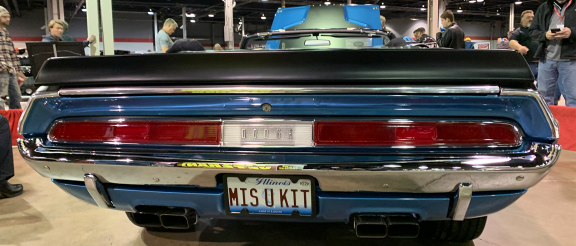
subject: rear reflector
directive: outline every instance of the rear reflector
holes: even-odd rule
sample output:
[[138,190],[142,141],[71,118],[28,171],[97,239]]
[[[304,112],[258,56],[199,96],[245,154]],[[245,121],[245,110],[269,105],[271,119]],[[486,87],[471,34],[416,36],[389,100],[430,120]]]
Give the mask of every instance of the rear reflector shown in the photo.
[[217,121],[157,121],[135,120],[128,120],[124,121],[71,121],[57,122],[50,130],[48,137],[51,141],[58,142],[94,142],[150,144],[168,144],[191,145],[219,145],[221,137],[220,134],[221,122]]
[[314,139],[317,146],[413,146],[418,147],[447,146],[454,147],[458,146],[493,147],[506,147],[519,146],[521,142],[521,136],[517,129],[512,125],[504,123],[488,122],[424,122],[412,121],[406,122],[384,121],[315,121]]

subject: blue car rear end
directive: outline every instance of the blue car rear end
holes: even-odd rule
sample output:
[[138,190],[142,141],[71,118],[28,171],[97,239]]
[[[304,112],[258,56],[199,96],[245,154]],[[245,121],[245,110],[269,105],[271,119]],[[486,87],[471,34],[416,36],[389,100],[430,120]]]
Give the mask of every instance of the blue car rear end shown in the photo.
[[252,51],[88,58],[60,58],[47,61],[36,81],[41,87],[32,98],[22,118],[19,129],[24,138],[19,141],[19,152],[35,170],[72,195],[97,206],[127,212],[130,219],[138,226],[183,229],[192,227],[198,218],[351,223],[360,237],[417,237],[431,222],[439,232],[433,237],[466,241],[479,236],[486,221],[485,216],[507,207],[545,176],[559,156],[557,123],[532,84],[533,78],[521,55],[504,51],[396,50],[368,49],[359,51],[335,50],[286,52],[278,51]]

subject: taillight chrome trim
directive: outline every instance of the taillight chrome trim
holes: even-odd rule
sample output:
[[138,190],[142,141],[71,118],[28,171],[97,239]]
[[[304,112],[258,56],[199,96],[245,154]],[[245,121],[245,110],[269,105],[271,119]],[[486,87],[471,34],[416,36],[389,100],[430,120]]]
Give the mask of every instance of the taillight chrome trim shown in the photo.
[[[410,120],[405,119],[401,120],[384,120],[382,121],[374,120],[374,122],[379,122],[396,123],[394,122],[403,123],[411,123],[415,122],[430,123],[468,123],[491,124],[497,124],[509,126],[513,132],[516,136],[516,142],[512,144],[502,144],[480,145],[441,145],[437,144],[421,146],[404,145],[400,145],[380,146],[382,147],[397,148],[401,149],[422,148],[506,148],[517,147],[521,145],[523,141],[524,134],[517,125],[511,123],[506,121],[494,120],[479,120],[475,121],[465,120],[439,120],[435,121],[431,120]],[[327,122],[335,122],[333,121],[343,122],[339,120],[316,120],[315,125],[320,123]],[[351,146],[343,145],[341,147],[371,147],[374,145],[365,145]],[[338,144],[323,144],[320,146],[333,147],[338,147]],[[367,121],[353,120],[346,120],[352,122],[365,122]],[[314,140],[318,147],[317,139]],[[315,126],[315,131],[318,130]],[[319,132],[315,132],[316,135]]]
[[109,119],[104,119],[100,117],[92,120],[84,119],[70,119],[62,120],[64,119],[57,120],[52,123],[46,132],[48,141],[55,143],[72,144],[83,144],[92,145],[96,144],[115,145],[130,145],[134,146],[145,145],[176,145],[180,146],[201,147],[219,147],[221,144],[222,135],[221,128],[221,120],[216,120],[212,119],[208,120],[202,120],[196,119],[192,120],[188,119],[181,119],[178,121],[203,122],[220,123],[218,131],[219,136],[218,140],[218,144],[170,144],[148,143],[105,142],[98,142],[88,141],[84,142],[80,141],[66,141],[54,139],[51,134],[56,126],[63,123],[72,122],[115,122],[138,121],[169,121],[165,119],[152,118],[146,117],[125,117]]
[[[330,148],[334,149],[343,148],[356,148],[360,149],[364,148],[397,149],[411,149],[415,148],[438,149],[468,148],[477,149],[483,148],[487,149],[502,148],[513,148],[521,146],[524,139],[524,134],[520,127],[511,121],[478,119],[479,120],[458,120],[454,119],[444,120],[433,120],[417,117],[410,119],[388,118],[356,118],[336,117],[328,119],[324,118],[315,119],[311,117],[287,118],[280,119],[268,118],[253,118],[249,119],[243,118],[223,118],[219,119],[211,118],[166,117],[150,117],[129,116],[112,118],[102,117],[83,117],[68,119],[60,119],[53,122],[46,132],[48,141],[58,144],[78,144],[95,145],[128,146],[153,145],[158,146],[175,146],[175,144],[162,144],[150,143],[152,144],[109,142],[98,143],[92,142],[74,142],[60,141],[53,139],[50,135],[55,125],[62,122],[77,121],[116,121],[116,122],[133,120],[168,121],[172,120],[177,121],[192,121],[215,122],[221,122],[220,127],[220,139],[219,144],[210,145],[196,144],[178,144],[178,146],[189,147],[199,147],[226,148],[228,147],[246,149],[259,149],[282,148],[288,149],[293,148],[308,148],[312,149],[317,148]],[[384,121],[391,122],[431,122],[454,123],[496,123],[510,126],[518,136],[516,144],[471,145],[446,145],[424,146],[395,145],[391,146],[367,146],[337,145],[317,146],[314,138],[316,129],[315,123],[323,121],[349,121],[353,122],[366,121],[371,121],[380,122]],[[276,146],[272,145],[264,146],[224,146],[224,127],[226,122],[301,122],[304,124],[312,123],[312,141],[314,144],[310,146]]]

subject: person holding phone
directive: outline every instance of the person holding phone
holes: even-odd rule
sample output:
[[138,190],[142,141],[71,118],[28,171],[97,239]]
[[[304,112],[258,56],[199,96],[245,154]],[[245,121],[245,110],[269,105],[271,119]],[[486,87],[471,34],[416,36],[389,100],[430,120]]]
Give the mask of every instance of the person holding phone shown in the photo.
[[538,48],[533,57],[540,60],[538,68],[538,88],[548,104],[553,106],[556,89],[560,83],[561,94],[565,97],[567,106],[576,107],[576,4],[575,0],[550,0],[540,5],[531,24],[529,29],[531,38],[538,42]]

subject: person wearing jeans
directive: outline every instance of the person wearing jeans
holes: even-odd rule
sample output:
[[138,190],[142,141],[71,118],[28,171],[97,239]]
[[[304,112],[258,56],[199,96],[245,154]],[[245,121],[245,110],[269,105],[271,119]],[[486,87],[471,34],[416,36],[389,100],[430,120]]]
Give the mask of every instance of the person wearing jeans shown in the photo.
[[6,72],[0,74],[0,80],[8,79],[8,93],[9,101],[8,103],[9,109],[21,109],[21,94],[20,87],[21,83],[19,83],[17,78],[18,77],[13,74]]
[[539,6],[529,30],[532,38],[540,43],[534,57],[540,60],[538,67],[538,89],[549,105],[554,105],[555,101],[555,93],[558,87],[561,94],[565,97],[567,106],[576,107],[576,0],[549,0]]
[[[4,101],[8,95],[10,99],[9,105],[11,109],[21,109],[20,103],[21,97],[20,86],[26,79],[20,68],[20,61],[16,54],[12,40],[8,31],[6,28],[10,23],[10,13],[5,8],[0,6],[0,87],[0,96]],[[0,110],[4,110],[4,104],[1,104]]]

